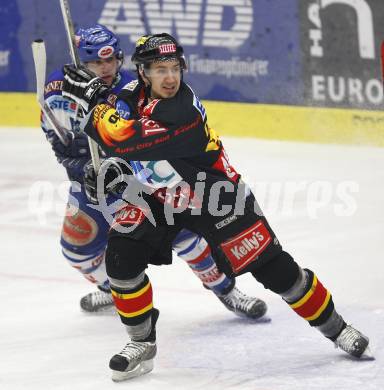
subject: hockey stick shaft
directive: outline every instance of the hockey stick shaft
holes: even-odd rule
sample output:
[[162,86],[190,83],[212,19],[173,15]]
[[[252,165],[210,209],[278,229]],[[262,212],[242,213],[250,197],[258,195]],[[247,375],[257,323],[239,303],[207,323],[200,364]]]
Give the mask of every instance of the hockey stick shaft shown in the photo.
[[68,130],[63,127],[57,120],[55,116],[52,112],[50,108],[44,100],[44,91],[46,68],[46,51],[44,41],[39,39],[32,42],[32,51],[35,68],[36,80],[36,93],[37,99],[42,111],[44,114],[51,127],[64,145],[68,145],[69,141],[68,136]]
[[60,0],[60,4],[65,28],[67,36],[70,52],[71,57],[73,62],[76,67],[80,67],[80,61],[77,50],[76,51],[75,33],[72,19],[69,7],[69,4],[67,0]]
[[[75,35],[73,23],[72,18],[70,12],[69,5],[67,0],[60,0],[60,4],[64,23],[71,55],[72,60],[75,66],[78,67],[80,66],[80,61],[76,47],[75,39]],[[93,167],[97,175],[100,168],[100,162],[99,151],[97,143],[92,139],[88,136],[88,140],[92,161]]]
[[384,84],[384,40],[381,45],[381,67],[382,81]]

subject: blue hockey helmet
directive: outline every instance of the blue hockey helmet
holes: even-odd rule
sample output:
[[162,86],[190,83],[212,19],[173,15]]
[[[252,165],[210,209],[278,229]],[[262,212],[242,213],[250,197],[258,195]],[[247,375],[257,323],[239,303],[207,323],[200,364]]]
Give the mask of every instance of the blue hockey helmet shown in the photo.
[[81,62],[86,62],[109,58],[113,56],[122,61],[124,56],[120,44],[119,38],[114,33],[104,26],[99,24],[93,26],[85,29],[79,28],[75,34],[76,44]]

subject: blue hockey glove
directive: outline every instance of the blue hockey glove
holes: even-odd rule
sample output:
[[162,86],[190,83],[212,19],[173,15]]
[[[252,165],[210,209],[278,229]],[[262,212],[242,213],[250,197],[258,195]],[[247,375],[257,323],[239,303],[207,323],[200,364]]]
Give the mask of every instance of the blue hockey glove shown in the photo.
[[46,134],[47,138],[50,143],[59,163],[63,165],[67,170],[70,179],[73,180],[82,181],[83,175],[83,168],[90,158],[90,153],[87,136],[83,133],[68,132],[70,141],[67,147],[63,144],[53,130],[49,130]]

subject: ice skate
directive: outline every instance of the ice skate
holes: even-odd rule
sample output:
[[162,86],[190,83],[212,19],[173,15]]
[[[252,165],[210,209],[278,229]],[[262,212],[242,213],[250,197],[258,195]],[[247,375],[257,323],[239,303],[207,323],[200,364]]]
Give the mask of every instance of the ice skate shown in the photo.
[[335,341],[335,346],[338,347],[347,353],[356,358],[365,359],[374,359],[374,358],[368,346],[369,345],[369,341],[368,337],[364,335],[350,325],[347,325],[340,334]]
[[154,365],[153,360],[157,352],[156,341],[156,332],[155,327],[157,319],[159,315],[159,311],[154,308],[152,316],[152,330],[148,338],[142,341],[129,341],[123,349],[122,351],[112,357],[110,361],[109,366],[112,371],[112,381],[119,382],[141,376],[153,370]]
[[112,369],[112,380],[117,382],[126,380],[143,375],[151,371],[154,368],[153,359],[156,354],[156,342],[141,342],[129,341],[121,352],[113,356],[108,366]]
[[93,313],[110,312],[114,311],[114,303],[111,292],[106,292],[99,290],[101,291],[95,291],[86,295],[80,299],[80,306],[83,311],[89,313]]
[[253,297],[248,296],[235,287],[230,291],[230,292],[224,295],[218,296],[220,300],[228,310],[233,311],[236,315],[247,318],[252,319],[256,319],[260,318],[265,315],[267,310],[267,306],[265,302],[260,299]]

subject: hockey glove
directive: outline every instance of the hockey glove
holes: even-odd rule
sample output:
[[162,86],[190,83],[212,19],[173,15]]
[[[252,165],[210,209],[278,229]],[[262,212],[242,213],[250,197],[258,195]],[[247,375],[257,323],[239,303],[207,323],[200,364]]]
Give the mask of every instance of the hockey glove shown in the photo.
[[111,158],[102,162],[98,175],[96,175],[91,160],[84,167],[84,185],[87,198],[92,204],[98,204],[100,197],[104,197],[108,194],[112,193],[119,196],[123,193],[128,184],[128,181],[125,175],[132,175],[132,172],[128,165],[118,163],[115,159]]
[[71,98],[83,108],[87,114],[93,107],[97,105],[99,98],[102,99],[107,95],[108,87],[102,79],[98,77],[84,66],[77,68],[73,65],[64,65],[63,69],[64,75],[62,94],[63,96]]
[[50,143],[59,163],[63,165],[67,170],[70,179],[73,180],[82,181],[84,164],[85,165],[90,158],[90,153],[87,136],[83,133],[68,132],[69,145],[64,145],[53,130],[47,130],[46,135],[47,139]]

